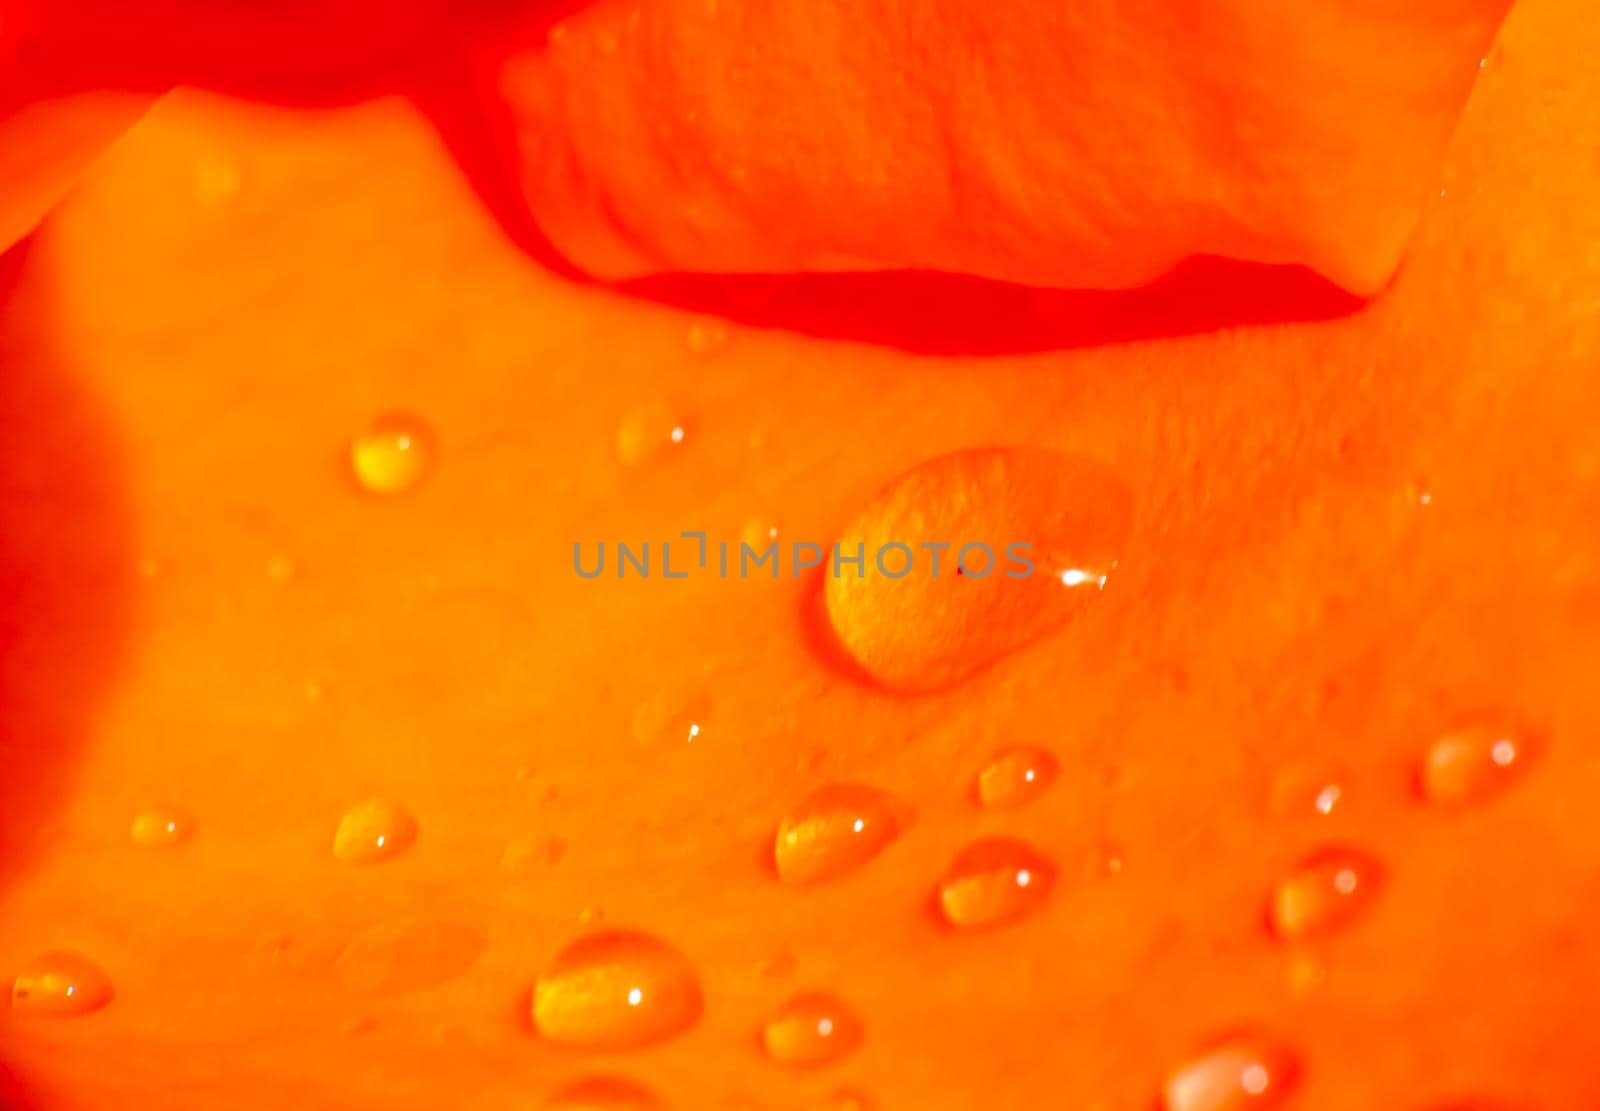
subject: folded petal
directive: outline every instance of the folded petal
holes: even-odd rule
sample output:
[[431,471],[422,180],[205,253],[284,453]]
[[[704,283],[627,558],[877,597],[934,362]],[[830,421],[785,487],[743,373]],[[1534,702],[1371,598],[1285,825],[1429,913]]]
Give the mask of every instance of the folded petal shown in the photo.
[[1194,254],[1309,265],[1355,293],[1376,292],[1398,266],[1458,114],[1509,0],[1306,0],[1008,0],[600,0],[509,61],[502,85],[518,117],[525,192],[547,236],[582,268],[611,279],[663,271],[770,272],[930,268],[1050,286],[1113,288],[1143,284]]

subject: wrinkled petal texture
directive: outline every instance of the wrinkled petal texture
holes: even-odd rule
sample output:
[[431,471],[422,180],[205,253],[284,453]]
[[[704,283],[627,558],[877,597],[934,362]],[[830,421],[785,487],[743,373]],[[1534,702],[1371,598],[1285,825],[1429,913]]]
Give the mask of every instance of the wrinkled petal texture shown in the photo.
[[953,0],[599,0],[508,63],[503,85],[521,128],[526,191],[546,233],[582,267],[611,278],[669,270],[770,272],[924,267],[1060,288],[1114,288],[1146,283],[1193,254],[1308,265],[1356,293],[1373,293],[1393,274],[1437,176],[1445,144],[1509,0],[1421,0],[1405,4],[1320,0],[1292,5],[1220,0],[1161,3]]

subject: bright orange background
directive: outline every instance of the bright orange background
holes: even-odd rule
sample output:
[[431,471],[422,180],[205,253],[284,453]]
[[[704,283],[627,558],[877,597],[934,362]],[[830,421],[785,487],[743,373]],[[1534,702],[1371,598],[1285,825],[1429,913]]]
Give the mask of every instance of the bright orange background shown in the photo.
[[[891,1108],[1148,1108],[1169,1071],[1213,1033],[1245,1020],[1275,1032],[1304,1059],[1295,1108],[1442,1107],[1469,1096],[1552,1110],[1591,1107],[1597,1087],[1600,728],[1600,439],[1600,26],[1582,0],[1526,0],[1489,57],[1408,263],[1390,291],[1360,312],[1136,342],[1047,343],[1056,299],[974,293],[1019,331],[1016,344],[912,354],[853,327],[744,327],[551,276],[508,243],[416,110],[395,99],[306,114],[185,92],[164,99],[96,164],[38,233],[6,258],[0,338],[0,571],[14,588],[1,691],[7,740],[1,965],[59,948],[91,954],[116,983],[113,1005],[70,1022],[0,1018],[0,1041],[23,1107],[515,1108],[594,1070],[637,1078],[681,1108],[807,1109],[843,1083]],[[573,539],[655,538],[695,526],[735,540],[754,517],[824,542],[887,480],[930,456],[987,442],[1052,446],[1111,462],[1137,496],[1139,518],[1113,588],[1073,627],[943,695],[891,697],[832,669],[808,637],[804,582],[577,583],[569,567]],[[637,926],[674,941],[698,969],[708,1006],[690,1033],[658,1048],[599,1060],[549,1045],[527,1029],[527,989],[555,952],[598,922]],[[881,858],[814,891],[782,887],[766,865],[777,820],[815,785],[866,781],[907,802],[916,820]],[[977,834],[1026,836],[1061,872],[1048,904],[1011,928],[968,938],[940,931],[925,910],[945,862]],[[1262,931],[1265,893],[1304,852],[1331,842],[1359,844],[1384,863],[1382,896],[1352,929],[1290,946]],[[1432,738],[1473,716],[1512,720],[1538,741],[1538,759],[1505,795],[1456,815],[1421,806],[1410,776]],[[418,990],[373,994],[340,975],[340,953],[375,925],[438,919],[483,942],[477,960]],[[784,997],[815,986],[846,997],[866,1022],[860,1052],[824,1074],[794,1076],[762,1058],[757,1031]],[[351,436],[396,408],[424,415],[439,439],[438,465],[414,494],[386,503],[361,495],[344,461]],[[371,870],[343,866],[328,847],[344,809],[371,794],[401,799],[420,821],[415,848]],[[1026,741],[1058,754],[1060,780],[1030,809],[994,816],[973,807],[971,781],[998,745]],[[686,443],[628,467],[616,459],[617,429],[642,407],[663,406],[685,423]],[[190,810],[196,836],[168,852],[135,847],[127,825],[152,800]],[[633,724],[684,705],[709,707],[702,739],[683,746]],[[1296,801],[1300,782],[1343,787],[1331,816]]]

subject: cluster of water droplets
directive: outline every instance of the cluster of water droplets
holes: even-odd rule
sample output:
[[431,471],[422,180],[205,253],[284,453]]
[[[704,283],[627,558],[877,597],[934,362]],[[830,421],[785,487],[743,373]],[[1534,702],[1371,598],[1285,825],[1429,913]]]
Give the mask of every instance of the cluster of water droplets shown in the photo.
[[[976,537],[1028,540],[1041,571],[1024,583],[966,577],[829,579],[827,611],[839,640],[870,677],[889,689],[928,690],[956,684],[1086,613],[1112,579],[1132,522],[1132,498],[1110,470],[1095,462],[1033,449],[982,449],[931,460],[888,485],[844,531],[847,538],[908,543]],[[707,1003],[694,962],[672,943],[643,930],[604,927],[580,936],[554,954],[532,985],[529,1017],[540,1038],[575,1052],[628,1053],[675,1039],[695,1025]],[[779,820],[771,851],[778,881],[796,889],[831,883],[874,865],[911,826],[911,808],[886,790],[858,783],[830,783],[804,796]],[[932,906],[947,929],[968,933],[1011,926],[1045,909],[1059,876],[1048,854],[1018,837],[987,834],[954,848],[942,873],[930,880]],[[1296,1086],[1303,1064],[1290,1046],[1258,1030],[1216,1035],[1169,1075],[1160,1092],[1165,1111],[1233,1111],[1274,1106]],[[1305,856],[1265,894],[1264,930],[1284,944],[1348,929],[1369,913],[1385,881],[1378,859],[1358,846],[1331,843]],[[358,992],[405,990],[446,980],[473,964],[485,943],[477,933],[443,922],[388,923],[350,943],[336,963],[339,980]],[[1422,802],[1443,809],[1472,806],[1505,789],[1528,762],[1527,742],[1515,731],[1477,722],[1439,737],[1416,763],[1414,788]],[[823,1069],[849,1059],[866,1040],[868,1023],[850,1002],[825,989],[794,993],[774,1008],[759,1028],[759,1044],[774,1065],[799,1070]],[[348,464],[355,483],[372,497],[393,498],[415,492],[438,462],[438,439],[426,421],[398,412],[380,417],[350,442]],[[10,1005],[21,1016],[81,1016],[100,1010],[116,998],[108,973],[83,954],[51,950],[18,970]],[[420,825],[405,804],[375,797],[353,805],[335,824],[332,857],[352,866],[382,866],[413,849]],[[1060,777],[1060,759],[1046,748],[1024,743],[999,750],[972,776],[972,799],[995,816],[1025,808],[1043,797]],[[690,423],[680,407],[658,400],[626,413],[616,435],[616,456],[627,467],[658,460],[686,444]],[[711,720],[711,699],[697,692],[644,704],[634,719],[634,736],[640,743],[697,743]],[[654,1094],[624,1077],[591,1074],[555,1090],[546,1106],[567,1111],[646,1111],[664,1106]],[[175,805],[152,805],[132,817],[131,841],[144,850],[177,851],[197,834],[195,817]],[[1328,778],[1309,795],[1312,810],[1327,816],[1341,803],[1346,787]],[[704,354],[727,342],[722,327],[701,323],[689,334],[690,349]],[[868,1111],[868,1096],[841,1088],[827,1099],[831,1111]],[[755,515],[743,527],[746,540],[775,539],[779,529],[768,517]],[[1120,873],[1121,856],[1108,854],[1101,874]]]

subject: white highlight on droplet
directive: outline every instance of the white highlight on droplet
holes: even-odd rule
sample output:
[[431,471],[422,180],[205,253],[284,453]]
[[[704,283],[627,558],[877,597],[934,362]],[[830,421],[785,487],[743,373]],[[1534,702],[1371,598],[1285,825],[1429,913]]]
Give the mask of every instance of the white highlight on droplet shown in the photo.
[[1326,815],[1330,814],[1342,795],[1342,789],[1336,785],[1328,785],[1319,792],[1314,801],[1314,807],[1321,814]]

